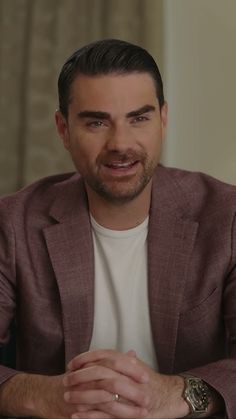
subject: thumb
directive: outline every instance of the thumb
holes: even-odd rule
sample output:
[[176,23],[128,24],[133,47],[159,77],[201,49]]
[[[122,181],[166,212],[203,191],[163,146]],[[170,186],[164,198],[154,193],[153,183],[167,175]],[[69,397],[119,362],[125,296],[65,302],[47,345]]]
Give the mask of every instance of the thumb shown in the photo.
[[131,357],[136,357],[137,359],[137,355],[136,351],[132,350],[128,350],[130,351],[126,352],[126,356],[127,355]]

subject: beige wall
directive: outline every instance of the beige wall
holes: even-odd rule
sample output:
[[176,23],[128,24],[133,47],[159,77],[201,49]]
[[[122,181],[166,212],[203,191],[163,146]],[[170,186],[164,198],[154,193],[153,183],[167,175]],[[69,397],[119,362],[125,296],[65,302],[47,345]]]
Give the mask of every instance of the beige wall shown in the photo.
[[236,0],[164,0],[164,78],[166,86],[166,94],[170,109],[169,120],[169,126],[165,151],[162,159],[169,165],[206,172],[228,182],[236,184],[236,46]]
[[57,105],[56,82],[59,69],[66,58],[74,49],[89,41],[106,37],[120,37],[147,47],[157,60],[163,73],[170,110],[169,127],[164,160],[167,164],[191,169],[204,171],[230,182],[236,183],[236,146],[235,131],[236,109],[236,55],[235,51],[236,29],[236,0],[51,0],[0,0],[0,168],[0,195],[11,192],[41,177],[69,170],[73,167],[58,138],[54,125],[54,111]]
[[44,176],[61,172],[75,170],[57,135],[54,120],[54,113],[58,104],[56,88],[58,74],[63,63],[74,50],[87,43],[98,39],[112,37],[122,38],[141,45],[149,49],[160,63],[162,54],[162,0],[37,0],[0,0],[0,157],[0,195],[7,194]]

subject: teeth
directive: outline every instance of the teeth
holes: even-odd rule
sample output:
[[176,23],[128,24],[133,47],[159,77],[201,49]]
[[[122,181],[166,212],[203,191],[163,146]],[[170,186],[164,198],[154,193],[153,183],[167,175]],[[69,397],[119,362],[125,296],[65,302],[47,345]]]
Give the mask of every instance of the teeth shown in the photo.
[[115,163],[107,165],[110,167],[117,168],[125,168],[130,166],[134,163],[132,162],[128,162],[124,163]]

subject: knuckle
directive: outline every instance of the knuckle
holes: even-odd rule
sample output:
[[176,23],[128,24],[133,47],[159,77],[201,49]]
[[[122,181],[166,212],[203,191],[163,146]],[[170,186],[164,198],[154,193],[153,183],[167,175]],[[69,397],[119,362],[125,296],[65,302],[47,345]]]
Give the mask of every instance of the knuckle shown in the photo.
[[149,406],[150,404],[150,399],[149,395],[145,392],[139,390],[136,394],[136,397],[139,402],[140,405],[145,408]]
[[102,389],[99,395],[99,402],[109,402],[111,399],[111,397],[107,391],[103,390]]
[[103,365],[97,365],[96,368],[97,368],[97,372],[99,376],[106,376],[107,370],[107,368]]
[[96,352],[99,358],[104,358],[106,355],[107,351],[102,349],[98,350]]
[[148,395],[144,395],[143,398],[143,404],[142,402],[143,407],[147,407],[145,408],[149,407],[150,403],[150,397]]
[[129,361],[131,365],[137,365],[138,361],[137,358],[131,357],[133,358],[129,357]]
[[106,382],[102,389],[104,389],[110,393],[115,394],[117,394],[116,393],[120,395],[122,392],[121,387],[119,383],[116,379],[109,379],[111,380],[106,380]]
[[72,386],[74,383],[75,382],[74,375],[70,374],[64,379],[64,385],[66,385],[68,387]]
[[96,384],[95,388],[101,390],[103,390],[110,393],[114,393],[115,392],[113,382],[113,380],[98,380],[96,383]]
[[112,363],[114,370],[119,371],[122,365],[121,364],[121,363],[120,359],[116,358],[112,361]]
[[147,412],[147,411],[141,408],[139,408],[137,414],[137,418],[144,418],[146,416]]
[[110,390],[114,393],[119,393],[119,386],[117,382],[118,381],[114,379],[110,379],[112,380],[109,380],[109,386]]
[[68,390],[65,394],[64,392],[64,400],[67,402],[73,403],[74,399],[74,393],[69,391]]

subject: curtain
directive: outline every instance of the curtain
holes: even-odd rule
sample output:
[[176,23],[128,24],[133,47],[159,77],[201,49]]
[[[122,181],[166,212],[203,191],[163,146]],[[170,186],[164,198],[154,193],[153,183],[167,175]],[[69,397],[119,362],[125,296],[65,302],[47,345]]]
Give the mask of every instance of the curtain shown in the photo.
[[0,0],[0,154],[0,195],[10,193],[39,178],[57,173],[74,170],[68,154],[64,149],[56,132],[54,121],[54,113],[58,105],[57,94],[57,77],[63,63],[72,52],[88,42],[104,38],[112,37],[124,39],[141,45],[150,50],[162,69],[162,13],[163,7],[162,0]]

